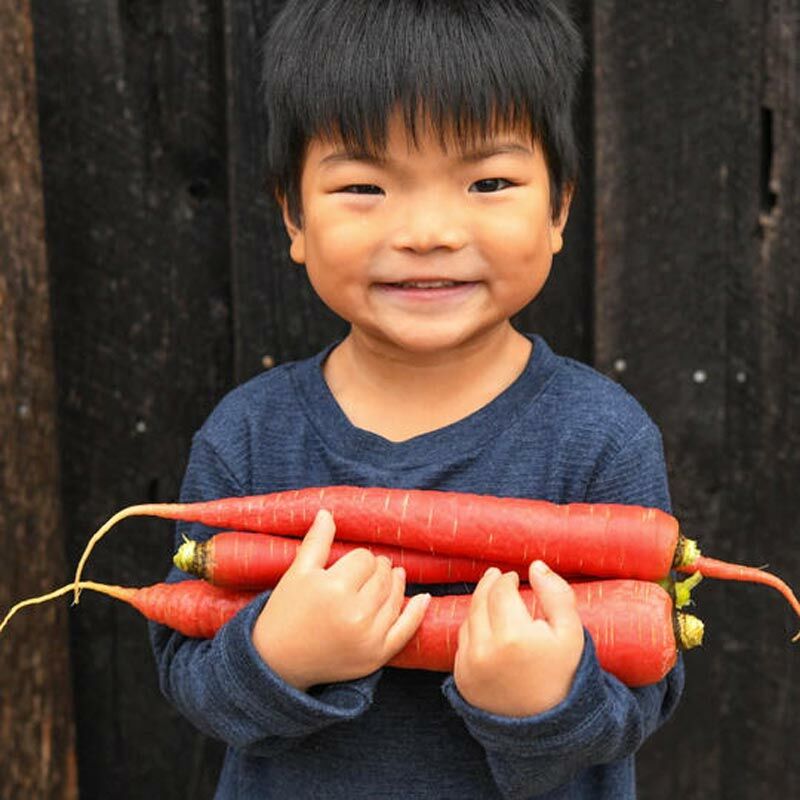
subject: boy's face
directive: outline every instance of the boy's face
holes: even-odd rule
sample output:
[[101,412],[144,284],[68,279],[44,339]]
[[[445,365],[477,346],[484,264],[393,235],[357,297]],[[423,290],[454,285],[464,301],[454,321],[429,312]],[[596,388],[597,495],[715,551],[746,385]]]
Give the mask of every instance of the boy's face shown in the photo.
[[373,346],[422,355],[442,354],[509,328],[509,319],[537,295],[548,277],[553,255],[561,249],[568,202],[560,220],[552,221],[548,172],[541,149],[526,134],[498,132],[475,149],[441,148],[436,133],[418,130],[416,148],[398,115],[389,124],[387,147],[380,161],[344,149],[340,143],[314,139],[309,145],[301,179],[302,227],[296,227],[283,209],[294,261],[305,264],[313,287],[328,306],[351,324],[354,335],[365,337]]

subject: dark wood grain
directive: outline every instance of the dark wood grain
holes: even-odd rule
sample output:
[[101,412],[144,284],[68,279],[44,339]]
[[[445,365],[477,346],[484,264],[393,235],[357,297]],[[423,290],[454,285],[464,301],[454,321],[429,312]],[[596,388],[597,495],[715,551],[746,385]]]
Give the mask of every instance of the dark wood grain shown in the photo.
[[[708,554],[771,567],[796,584],[800,583],[796,520],[800,518],[798,428],[797,320],[798,172],[795,158],[798,139],[798,3],[633,3],[611,2],[597,5],[595,28],[595,79],[597,191],[597,364],[639,396],[664,431],[675,508],[689,534],[697,537]],[[656,799],[676,796],[733,799],[798,796],[800,775],[789,749],[799,734],[796,653],[787,641],[798,623],[779,598],[764,589],[707,583],[696,590],[697,612],[708,624],[705,648],[687,655],[687,691],[676,718],[646,745],[640,759],[641,795]]]
[[555,256],[548,281],[539,296],[516,316],[514,322],[518,330],[540,332],[557,353],[591,363],[594,352],[593,297],[594,279],[594,144],[593,71],[592,2],[588,0],[576,0],[568,4],[583,35],[586,49],[586,63],[575,107],[575,124],[577,140],[581,155],[579,176],[564,235],[564,248]]
[[[43,155],[58,380],[65,533],[70,563],[73,568],[92,530],[120,507],[141,501],[175,499],[193,433],[232,381],[232,357],[222,20],[219,3],[203,0],[163,3],[82,1],[67,3],[35,2]],[[221,756],[161,696],[144,620],[127,607],[87,593],[71,614],[81,799],[107,798],[110,791],[121,800],[211,796]],[[160,580],[168,571],[173,545],[172,525],[145,520],[119,527],[88,564],[87,577],[106,582],[140,585]]]
[[242,381],[268,366],[311,355],[331,341],[345,335],[347,326],[328,309],[314,293],[303,268],[289,259],[289,242],[277,205],[263,188],[265,172],[264,151],[267,129],[259,94],[261,42],[273,17],[283,4],[278,0],[225,0],[226,80],[228,103],[228,160],[230,219],[230,259],[235,311],[234,316],[236,379]]
[[[41,178],[31,17],[28,0],[0,0],[0,254],[0,548],[0,608],[3,616],[11,604],[67,583],[60,508],[55,392]],[[71,800],[77,796],[75,741],[66,609],[52,605],[38,613],[22,612],[7,627],[0,643],[0,694],[3,698],[0,717],[0,799]]]

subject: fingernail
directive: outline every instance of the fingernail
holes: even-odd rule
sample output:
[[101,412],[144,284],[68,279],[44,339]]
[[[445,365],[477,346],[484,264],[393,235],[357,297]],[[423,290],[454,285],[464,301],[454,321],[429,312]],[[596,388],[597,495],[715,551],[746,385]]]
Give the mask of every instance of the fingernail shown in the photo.
[[537,559],[534,563],[532,568],[534,572],[540,575],[547,575],[550,571],[549,567],[543,562]]
[[487,569],[484,574],[484,577],[491,577],[493,578],[500,575],[502,571],[496,567],[492,566]]

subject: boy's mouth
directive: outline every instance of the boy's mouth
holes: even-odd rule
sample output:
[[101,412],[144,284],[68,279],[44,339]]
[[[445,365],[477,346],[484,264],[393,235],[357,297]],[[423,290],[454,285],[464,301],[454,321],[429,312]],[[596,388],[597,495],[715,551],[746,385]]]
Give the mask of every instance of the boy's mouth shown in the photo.
[[426,280],[408,280],[392,282],[383,282],[375,285],[384,297],[393,298],[400,303],[414,302],[435,303],[437,307],[442,302],[457,302],[471,295],[478,285],[479,281],[460,281],[445,279],[430,279]]
[[412,281],[403,281],[384,284],[385,285],[401,288],[416,289],[434,289],[449,288],[465,284],[466,282],[462,281],[444,280],[416,280]]

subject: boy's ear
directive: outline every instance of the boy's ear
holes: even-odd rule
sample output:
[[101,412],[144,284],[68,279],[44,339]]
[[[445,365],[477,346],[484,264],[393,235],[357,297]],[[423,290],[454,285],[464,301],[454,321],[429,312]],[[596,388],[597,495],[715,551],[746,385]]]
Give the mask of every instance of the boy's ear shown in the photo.
[[563,232],[568,220],[569,212],[574,192],[574,187],[570,185],[565,188],[563,194],[561,207],[558,219],[553,219],[550,233],[551,245],[551,249],[554,254],[560,252],[563,247]]
[[305,242],[303,228],[293,219],[289,209],[288,202],[285,196],[276,193],[276,199],[281,208],[282,216],[285,228],[290,238],[290,246],[289,253],[292,260],[298,264],[305,264]]

